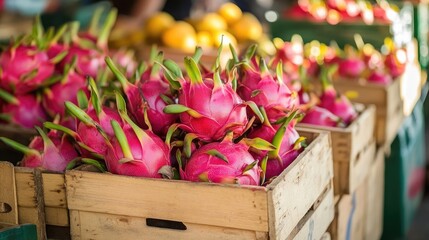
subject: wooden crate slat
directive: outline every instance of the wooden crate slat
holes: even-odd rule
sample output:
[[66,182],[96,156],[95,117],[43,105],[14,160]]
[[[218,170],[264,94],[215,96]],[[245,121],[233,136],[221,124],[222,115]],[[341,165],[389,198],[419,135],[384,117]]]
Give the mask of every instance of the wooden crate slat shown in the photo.
[[[237,228],[258,231],[268,231],[267,201],[265,188],[259,187],[253,187],[243,188],[236,186],[213,184],[197,184],[190,182],[149,179],[76,171],[70,171],[66,176],[68,205],[69,209],[96,212],[101,212],[146,218],[153,218],[228,227],[233,226]],[[180,209],[180,212],[169,211],[169,209]],[[106,178],[110,182],[115,184],[106,184]],[[195,193],[194,196],[188,193]]]
[[270,189],[269,194],[270,222],[270,239],[284,239],[289,236],[293,229],[308,211],[331,180],[333,175],[332,157],[332,153],[328,134],[322,134],[312,142],[313,148],[308,148],[278,177],[267,187]]
[[384,197],[384,163],[385,165],[384,157],[384,153],[381,148],[377,152],[375,161],[374,161],[369,173],[368,180],[367,206],[366,215],[365,239],[380,239],[382,234],[383,226],[383,215],[384,207],[383,209]]
[[[319,205],[314,209],[310,210],[297,226],[294,231],[287,239],[297,239],[295,240],[304,239],[321,239],[326,232],[334,217],[334,202],[333,187],[331,182],[330,186],[324,194]],[[296,235],[293,233],[296,232]]]
[[67,205],[66,197],[65,182],[64,174],[50,173],[43,173],[42,176],[44,188],[44,195],[45,205],[49,207],[57,207],[66,209]]
[[45,206],[46,225],[62,226],[64,227],[69,226],[69,216],[68,209],[66,208],[61,208],[49,207]]
[[0,222],[12,224],[18,224],[18,207],[16,193],[15,177],[15,173],[14,168],[12,164],[8,162],[0,162],[0,189],[2,189],[0,192],[0,204],[8,204],[0,207],[2,211],[0,213]]
[[354,191],[364,182],[368,175],[369,170],[371,169],[371,165],[373,161],[376,150],[376,144],[377,143],[373,142],[372,143],[368,145],[354,161],[350,163],[348,167],[350,172],[349,182],[347,188],[348,190],[349,188],[349,193],[353,192]]
[[[78,228],[80,239],[106,240],[127,239],[136,239],[137,236],[143,236],[147,240],[169,239],[198,240],[202,239],[209,240],[216,240],[220,239],[225,240],[268,240],[267,233],[257,233],[253,231],[222,227],[217,227],[206,225],[194,224],[185,222],[186,230],[180,230],[147,226],[146,218],[131,218],[127,216],[115,215],[102,213],[84,212],[77,212],[72,210],[71,216],[78,218],[80,221],[80,228]],[[73,233],[74,229],[72,227],[72,236],[76,236]]]

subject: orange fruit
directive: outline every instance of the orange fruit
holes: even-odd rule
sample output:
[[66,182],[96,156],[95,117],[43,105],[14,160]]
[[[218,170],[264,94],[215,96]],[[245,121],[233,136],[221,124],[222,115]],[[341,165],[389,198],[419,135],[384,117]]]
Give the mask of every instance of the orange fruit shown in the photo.
[[236,5],[230,2],[227,2],[220,7],[217,12],[227,23],[229,25],[230,25],[238,21],[242,16],[242,12],[240,8]]
[[199,31],[206,31],[213,32],[217,31],[226,30],[227,28],[227,24],[225,20],[219,15],[216,13],[206,13],[201,19],[200,18],[196,24],[196,29]]
[[186,52],[194,52],[195,48],[197,44],[197,40],[195,31],[192,26],[188,23],[183,21],[178,21],[164,31],[161,36],[162,42],[165,46],[182,50]]
[[213,44],[214,47],[219,47],[222,42],[223,47],[224,47],[228,48],[229,44],[232,44],[236,49],[237,45],[237,41],[234,36],[230,33],[226,31],[217,31],[212,34]]
[[238,42],[255,41],[256,41],[262,36],[263,32],[262,26],[261,24],[255,16],[249,13],[244,13],[242,17],[236,22],[231,26],[230,32],[235,36],[238,41]]
[[197,42],[198,46],[205,47],[211,47],[213,46],[212,35],[211,36],[210,32],[204,31],[199,31],[201,32],[197,32],[196,39],[197,37]]
[[145,32],[147,38],[153,41],[157,41],[159,40],[161,36],[163,31],[164,31],[168,28],[175,23],[175,21],[173,17],[169,14],[164,12],[158,12],[147,19],[144,25]]

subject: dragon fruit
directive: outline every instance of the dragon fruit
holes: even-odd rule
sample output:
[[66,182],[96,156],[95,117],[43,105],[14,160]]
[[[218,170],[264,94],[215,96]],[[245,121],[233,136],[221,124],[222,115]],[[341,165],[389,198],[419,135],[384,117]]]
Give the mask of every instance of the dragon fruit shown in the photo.
[[[158,79],[151,78],[143,82],[139,81],[136,85],[129,82],[125,77],[117,68],[109,57],[107,57],[106,62],[108,66],[120,82],[129,104],[127,105],[130,113],[141,127],[147,128],[151,127],[154,132],[160,135],[166,134],[168,127],[176,121],[178,117],[175,115],[164,113],[163,110],[167,105],[173,103],[172,97],[169,93],[169,89],[168,84]],[[155,70],[153,74],[159,74]]]
[[340,127],[344,125],[342,122],[342,119],[335,115],[327,109],[316,106],[314,106],[307,111],[304,117],[301,121],[301,123],[305,123],[312,124],[320,126],[336,127]]
[[255,160],[249,152],[249,146],[244,143],[245,142],[234,143],[229,139],[225,139],[221,142],[213,142],[203,146],[194,152],[181,173],[182,179],[197,182],[206,182],[230,184],[251,185],[259,185],[260,181],[260,175],[262,171]]
[[320,102],[319,106],[328,110],[337,116],[341,118],[346,125],[348,125],[357,117],[357,113],[353,106],[347,97],[337,92],[333,86],[330,79],[332,75],[335,70],[335,67],[330,67],[328,68],[322,68],[321,75],[322,86],[323,92],[320,98]]
[[[215,72],[213,79],[202,79],[201,73],[194,59],[187,57],[185,59],[185,66],[189,79],[185,79],[181,76],[180,68],[176,65],[174,68],[179,70],[175,71],[171,71],[166,66],[167,74],[173,75],[170,72],[178,73],[179,75],[175,75],[181,86],[179,93],[179,104],[172,104],[165,107],[163,112],[174,114],[180,114],[181,128],[188,132],[196,134],[196,136],[204,141],[215,141],[223,138],[228,131],[232,131],[235,137],[240,136],[244,131],[248,122],[246,111],[246,105],[250,106],[257,114],[259,111],[253,102],[244,102],[237,94],[232,87],[230,80],[225,83],[221,80],[219,70]],[[259,118],[263,119],[259,112]]]
[[68,54],[61,63],[64,68],[66,64],[70,64],[76,56],[77,58],[77,62],[76,66],[77,72],[85,76],[88,75],[94,78],[96,78],[100,70],[105,69],[105,63],[104,59],[108,52],[107,46],[107,42],[108,36],[112,28],[116,18],[117,14],[117,10],[113,9],[108,15],[104,26],[100,33],[96,43],[94,44],[91,40],[83,39],[79,38],[77,33],[79,29],[79,23],[74,21],[71,25],[71,30],[73,43],[71,45],[68,50]]
[[35,46],[30,46],[20,45],[16,47],[13,46],[4,51],[0,56],[0,86],[10,92],[17,94],[24,94],[36,89],[44,82],[54,74],[54,62],[50,59],[45,51],[41,51]]
[[[252,131],[248,134],[248,138],[260,138],[272,143],[275,149],[271,151],[264,151],[252,149],[252,155],[262,163],[262,159],[266,156],[268,157],[266,168],[265,179],[269,180],[281,174],[281,172],[293,162],[299,154],[301,149],[301,142],[305,139],[299,136],[294,127],[296,123],[294,119],[296,115],[297,111],[295,111],[290,113],[288,117],[284,118],[282,123],[279,125],[272,126],[269,121],[265,120],[262,126]],[[265,110],[261,112],[264,114]]]
[[116,51],[112,54],[112,58],[113,62],[117,63],[123,71],[124,72],[126,77],[129,78],[135,73],[137,67],[137,63],[134,59],[134,52],[133,52],[129,50],[127,51],[121,49],[117,51]]
[[87,88],[87,81],[83,76],[79,74],[74,71],[74,63],[71,66],[67,68],[61,81],[55,84],[44,90],[44,96],[42,102],[44,107],[49,114],[49,115],[53,117],[58,114],[61,116],[65,116],[65,108],[64,104],[67,100],[77,105],[77,94],[80,89],[88,96],[89,92]]
[[392,77],[383,72],[379,70],[374,70],[369,76],[367,80],[368,80],[368,82],[376,83],[386,85],[390,84],[392,81]]
[[[90,79],[91,99],[92,105],[85,111],[80,108],[71,102],[67,101],[64,105],[70,114],[79,120],[77,125],[76,134],[73,134],[74,137],[79,136],[77,140],[90,149],[90,152],[103,156],[107,150],[107,145],[105,142],[106,138],[114,136],[114,132],[110,122],[113,120],[122,123],[121,117],[116,110],[101,105],[99,94],[95,83],[93,79]],[[103,133],[98,132],[102,130]]]
[[60,135],[52,131],[47,134],[42,130],[36,126],[36,128],[41,137],[34,138],[28,147],[9,139],[2,137],[0,139],[5,143],[15,149],[24,153],[24,157],[21,162],[21,167],[40,168],[53,171],[64,172],[68,163],[79,156],[72,143],[68,141],[66,135]]
[[240,80],[240,85],[238,89],[239,95],[245,100],[250,100],[254,102],[259,106],[264,107],[270,120],[276,120],[287,111],[298,107],[299,103],[299,99],[297,93],[290,90],[283,82],[282,63],[280,62],[277,66],[277,79],[271,75],[263,59],[262,58],[259,64],[260,70],[256,70],[252,68],[247,64],[243,64],[243,75]]
[[105,138],[108,148],[105,159],[108,170],[115,174],[155,178],[159,178],[163,177],[172,178],[173,174],[170,164],[170,147],[151,131],[142,129],[131,120],[126,113],[126,109],[125,102],[121,95],[117,93],[116,96],[119,112],[125,124],[119,124],[116,120],[111,120],[111,126],[114,132],[114,136],[110,140]]
[[41,102],[39,96],[30,94],[24,95],[19,95],[15,97],[8,93],[0,89],[0,96],[6,103],[2,104],[1,109],[2,115],[1,113],[2,120],[6,120],[8,122],[19,125],[26,128],[32,128],[35,126],[41,126],[44,121],[49,117],[47,115],[42,107]]
[[359,78],[363,72],[366,68],[365,62],[361,59],[356,57],[352,57],[344,59],[343,59],[339,61],[338,70],[340,76],[350,78]]
[[60,29],[55,36],[53,29],[50,31],[51,35],[46,35],[40,21],[40,17],[36,17],[35,22],[33,25],[33,30],[31,35],[25,35],[12,42],[11,45],[0,54],[0,87],[12,93],[22,95],[34,91],[49,80],[53,76],[55,69],[55,65],[63,59],[66,53],[63,49],[58,49],[58,51],[47,51],[51,46],[55,45],[55,41],[63,34],[64,28]]

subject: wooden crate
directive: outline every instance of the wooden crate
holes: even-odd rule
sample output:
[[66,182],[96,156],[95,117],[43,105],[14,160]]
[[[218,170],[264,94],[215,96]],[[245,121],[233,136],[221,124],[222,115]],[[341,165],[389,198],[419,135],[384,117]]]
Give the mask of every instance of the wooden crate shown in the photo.
[[[334,196],[329,189],[332,184],[333,169],[330,137],[327,132],[302,130],[301,134],[311,141],[309,145],[289,167],[267,187],[230,185],[156,179],[140,178],[72,170],[66,173],[66,186],[72,238],[77,239],[135,239],[143,235],[149,239],[287,239],[294,238],[293,233],[300,234],[296,229],[301,219],[315,208],[322,195],[327,194],[311,216],[320,215],[319,208],[322,212],[329,211],[324,208]],[[326,230],[320,231],[323,226],[313,222],[300,227],[305,231],[313,226],[313,239],[319,239]]]
[[[158,46],[158,50],[163,52],[164,56],[164,59],[170,59],[177,63],[184,70],[184,57],[193,55],[192,51],[191,53],[184,52],[180,50],[162,46]],[[205,68],[211,69],[215,62],[218,54],[218,49],[214,48],[205,48],[201,57],[200,62]],[[150,56],[151,47],[144,45],[136,49],[137,58],[141,60],[149,60]],[[232,56],[228,47],[229,46],[225,46],[221,54],[220,60],[221,66],[225,66],[227,62]]]
[[378,149],[375,158],[368,175],[368,184],[366,217],[365,218],[366,220],[365,235],[364,239],[380,239],[382,234],[383,228],[384,194],[384,163],[385,165],[384,153],[382,149]]
[[335,207],[335,217],[330,227],[329,226],[329,231],[333,240],[360,240],[364,239],[365,229],[366,226],[365,221],[367,206],[367,184],[366,179],[356,190],[353,194],[347,195],[336,196],[335,199],[336,204]]
[[331,240],[331,236],[329,232],[325,232],[327,233],[323,234],[322,238],[319,240]]
[[386,86],[378,84],[370,83],[363,81],[357,81],[342,79],[335,81],[335,88],[343,93],[351,92],[355,93],[352,100],[366,105],[369,104],[374,104],[376,107],[376,140],[378,145],[390,146],[405,116],[409,115],[420,97],[421,93],[422,81],[424,74],[421,73],[420,68],[416,62],[407,64],[405,73],[399,78],[394,80],[391,84]]
[[2,211],[0,211],[0,222],[17,225],[28,223],[36,224],[38,237],[40,239],[46,239],[45,225],[44,206],[43,198],[41,173],[38,169],[33,169],[14,167],[10,162],[0,162],[0,202]]
[[[64,174],[46,172],[42,172],[38,169],[25,168],[21,167],[14,167],[10,162],[0,162],[0,175],[9,176],[7,181],[0,183],[2,188],[11,196],[7,203],[12,202],[13,199],[17,199],[17,203],[16,207],[19,218],[17,223],[32,223],[37,225],[40,240],[45,236],[57,239],[66,239],[70,238],[69,221],[64,180]],[[4,220],[0,213],[0,221],[9,222]]]
[[331,134],[333,153],[334,167],[334,191],[335,195],[344,193],[345,194],[351,193],[362,183],[366,176],[375,152],[374,136],[375,116],[375,108],[373,105],[365,106],[361,104],[356,104],[355,106],[359,113],[359,115],[355,121],[345,128],[319,126],[308,124],[299,123],[298,126],[306,128],[329,131]]

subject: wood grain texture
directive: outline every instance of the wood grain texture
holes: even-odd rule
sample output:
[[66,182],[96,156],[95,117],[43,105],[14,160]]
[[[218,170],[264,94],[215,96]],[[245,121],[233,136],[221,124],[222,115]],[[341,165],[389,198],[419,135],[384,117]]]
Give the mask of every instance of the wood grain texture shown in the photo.
[[378,149],[375,160],[372,164],[371,168],[369,172],[368,181],[367,203],[366,216],[365,239],[380,239],[382,232],[383,228],[384,194],[384,173],[385,165],[384,154],[382,149]]
[[230,228],[188,223],[182,223],[186,226],[187,230],[179,230],[147,226],[145,218],[131,218],[127,216],[115,215],[102,213],[84,212],[80,212],[79,216],[81,228],[80,230],[81,234],[80,239],[106,240],[127,239],[136,239],[138,236],[148,240],[168,239],[199,240],[203,239],[208,240],[216,240],[220,239],[225,240],[268,240],[267,233],[257,233],[253,231]]
[[69,226],[69,218],[68,214],[66,193],[65,186],[65,178],[64,174],[47,172],[44,172],[42,175],[44,189],[43,189],[45,205],[46,223],[50,225],[59,226]]
[[18,208],[19,224],[27,223],[31,223],[37,226],[38,239],[46,239],[45,219],[44,208],[42,174],[40,169],[34,169],[18,167],[15,167],[16,186],[17,192]]
[[333,187],[331,182],[326,190],[326,191],[321,197],[320,201],[314,209],[312,208],[299,223],[292,233],[287,239],[293,239],[300,240],[298,239],[319,240],[325,234],[327,230],[334,218],[334,212],[335,214],[334,205],[334,200]]
[[401,122],[403,118],[403,102],[401,98],[401,79],[395,79],[391,84],[386,86],[377,84],[374,84],[362,81],[354,81],[343,79],[335,82],[336,89],[343,93],[350,91],[356,92],[358,93],[357,97],[352,99],[352,101],[366,105],[371,104],[375,105],[376,109],[376,136],[377,144],[381,145],[393,140],[391,137],[391,131],[396,135],[397,128],[390,128],[390,121],[397,122],[399,118]]
[[330,135],[326,132],[319,132],[319,135],[290,166],[283,171],[281,175],[274,180],[268,187],[269,191],[269,209],[270,231],[270,239],[286,239],[298,223],[301,220],[331,181],[333,176],[333,169],[332,150],[330,142]]
[[178,221],[224,227],[233,226],[237,228],[258,231],[268,231],[267,200],[265,187],[243,187],[228,185],[202,183],[196,184],[191,182],[129,177],[115,175],[74,171],[70,171],[66,174],[68,209],[76,210],[107,213],[146,218],[153,218]]
[[329,131],[331,135],[334,166],[334,195],[345,193],[346,194],[353,192],[363,179],[365,177],[369,167],[371,159],[363,158],[368,155],[372,144],[374,138],[375,118],[375,106],[371,105],[365,106],[361,104],[355,104],[355,108],[359,111],[359,115],[347,128],[329,127],[319,126],[307,124],[298,124],[298,126],[314,129]]
[[15,177],[15,173],[14,168],[12,164],[8,162],[0,162],[0,222],[11,224],[18,224],[18,207],[16,193]]

